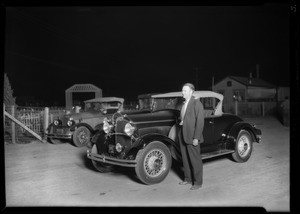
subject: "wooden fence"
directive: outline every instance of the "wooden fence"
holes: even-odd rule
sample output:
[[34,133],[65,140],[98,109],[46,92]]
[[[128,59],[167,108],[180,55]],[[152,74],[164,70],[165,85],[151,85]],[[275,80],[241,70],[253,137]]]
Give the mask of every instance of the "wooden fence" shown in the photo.
[[[7,142],[17,143],[28,142],[32,141],[34,138],[43,139],[45,138],[45,131],[52,122],[56,119],[60,118],[68,112],[63,108],[34,107],[7,106],[4,105],[3,109],[4,111],[4,140]],[[78,112],[80,109],[76,109],[73,111]],[[129,110],[128,105],[124,109]]]
[[23,142],[25,143],[34,139],[32,137],[40,136],[43,140],[45,131],[49,125],[51,123],[57,118],[61,116],[66,113],[65,109],[61,108],[62,109],[43,107],[31,107],[9,106],[5,106],[5,104],[3,108],[4,112],[4,140],[14,143],[19,142]]

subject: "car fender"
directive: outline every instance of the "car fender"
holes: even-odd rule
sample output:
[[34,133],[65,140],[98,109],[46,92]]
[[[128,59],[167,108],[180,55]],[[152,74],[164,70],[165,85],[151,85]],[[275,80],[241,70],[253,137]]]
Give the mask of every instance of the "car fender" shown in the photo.
[[74,132],[76,128],[77,129],[79,127],[83,126],[89,129],[91,133],[95,133],[94,127],[93,129],[89,124],[83,123],[78,123],[76,124],[69,129]]
[[175,142],[173,140],[166,136],[156,133],[150,133],[145,135],[140,138],[140,142],[138,146],[136,147],[139,149],[143,149],[150,143],[154,141],[159,141],[163,143],[170,148],[174,145],[175,145]]
[[256,131],[259,131],[260,133],[260,130],[255,130],[255,128],[251,125],[249,123],[243,122],[236,122],[231,128],[227,135],[226,142],[227,140],[227,149],[234,149],[237,139],[239,133],[242,129],[247,131],[250,133],[253,142],[259,142],[259,140],[256,135]]

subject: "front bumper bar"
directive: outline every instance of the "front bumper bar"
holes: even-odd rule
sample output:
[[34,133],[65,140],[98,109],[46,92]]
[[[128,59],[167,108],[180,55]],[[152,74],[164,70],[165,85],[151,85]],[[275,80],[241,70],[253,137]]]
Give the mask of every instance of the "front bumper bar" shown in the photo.
[[136,167],[137,163],[136,160],[127,160],[115,158],[110,157],[103,155],[101,155],[93,153],[89,150],[87,150],[87,156],[89,159],[97,161],[108,164],[117,165],[127,167]]
[[49,138],[64,139],[71,139],[72,137],[72,133],[68,134],[54,134],[46,133],[45,136]]

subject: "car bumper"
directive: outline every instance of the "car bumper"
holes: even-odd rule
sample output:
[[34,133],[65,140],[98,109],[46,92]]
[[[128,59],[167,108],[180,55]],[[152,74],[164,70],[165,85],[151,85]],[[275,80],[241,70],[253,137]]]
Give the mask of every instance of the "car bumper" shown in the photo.
[[260,129],[255,129],[255,133],[257,141],[257,143],[261,143],[261,141],[262,133]]
[[72,133],[64,134],[58,134],[46,133],[45,136],[49,138],[64,139],[71,139],[72,137]]
[[108,164],[115,165],[123,166],[128,167],[135,167],[137,163],[136,160],[127,160],[121,159],[110,157],[103,155],[101,155],[93,153],[89,150],[87,150],[87,157],[92,160],[97,161]]

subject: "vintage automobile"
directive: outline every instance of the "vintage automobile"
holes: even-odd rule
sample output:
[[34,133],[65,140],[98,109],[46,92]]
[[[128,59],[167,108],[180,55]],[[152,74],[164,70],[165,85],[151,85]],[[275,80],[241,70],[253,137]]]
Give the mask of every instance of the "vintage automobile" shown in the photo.
[[150,109],[153,101],[152,95],[158,94],[156,93],[148,93],[146,94],[140,94],[138,97],[139,110],[141,110]]
[[[136,174],[140,181],[146,184],[154,184],[163,181],[168,174],[170,168],[172,163],[172,157],[181,163],[181,157],[177,134],[179,127],[179,119],[180,110],[184,100],[181,92],[172,92],[169,93],[153,95],[153,104],[151,109],[134,113],[126,112],[117,112],[109,119],[104,119],[103,124],[103,129],[94,135],[91,142],[93,144],[91,149],[87,150],[87,156],[92,162],[96,170],[100,172],[108,172],[114,169],[116,165],[127,167],[134,167]],[[204,137],[204,141],[201,145],[201,149],[202,159],[205,159],[222,155],[230,155],[235,162],[245,162],[250,158],[253,146],[253,142],[261,142],[261,130],[256,128],[255,126],[244,121],[239,117],[235,115],[227,113],[223,113],[222,108],[223,95],[210,91],[194,91],[194,98],[200,100],[203,104],[204,108],[205,122],[203,133]]]
[[102,97],[100,98],[96,98],[84,101],[85,105],[83,111],[81,112],[70,114],[66,114],[61,118],[56,120],[51,124],[49,126],[46,133],[48,140],[54,144],[60,143],[66,140],[71,140],[75,146],[80,147],[88,145],[93,134],[98,130],[97,126],[102,123],[104,117],[108,117],[112,115],[116,112],[123,109],[124,98],[115,97]]

